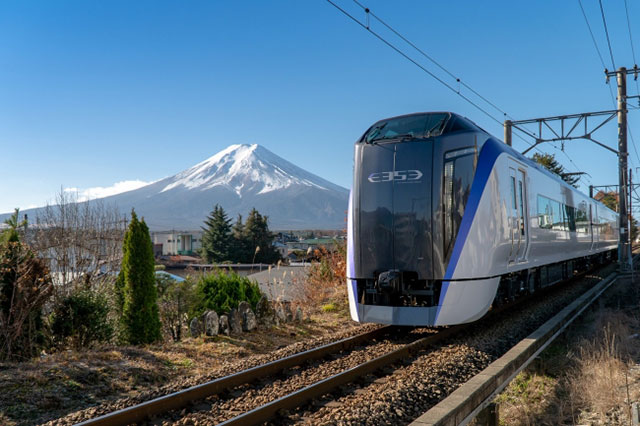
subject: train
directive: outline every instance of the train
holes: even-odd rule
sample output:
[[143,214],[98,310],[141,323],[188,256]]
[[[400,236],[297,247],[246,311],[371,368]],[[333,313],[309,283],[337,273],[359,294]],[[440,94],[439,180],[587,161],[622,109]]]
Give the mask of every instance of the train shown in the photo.
[[356,321],[409,326],[443,326],[473,322],[484,316],[492,306],[504,303],[567,279],[588,268],[617,258],[618,234],[618,214],[565,182],[559,177],[491,135],[466,117],[450,112],[421,112],[376,121],[355,143],[353,184],[349,199],[347,226],[347,288],[351,318]]

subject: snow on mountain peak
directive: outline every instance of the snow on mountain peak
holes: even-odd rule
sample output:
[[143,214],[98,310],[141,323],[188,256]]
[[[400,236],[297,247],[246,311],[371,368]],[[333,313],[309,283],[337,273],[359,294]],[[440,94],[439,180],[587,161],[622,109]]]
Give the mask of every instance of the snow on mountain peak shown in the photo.
[[174,176],[167,179],[168,183],[161,192],[180,187],[190,190],[205,190],[218,186],[222,186],[232,190],[240,197],[247,192],[262,194],[296,185],[311,186],[325,190],[334,185],[292,164],[257,144],[237,144],[228,147],[202,162]]

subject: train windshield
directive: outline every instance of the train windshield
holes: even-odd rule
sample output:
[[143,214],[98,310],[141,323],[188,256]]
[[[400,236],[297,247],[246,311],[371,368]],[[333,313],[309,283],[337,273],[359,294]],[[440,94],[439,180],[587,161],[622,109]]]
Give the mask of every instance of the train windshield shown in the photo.
[[362,140],[367,143],[372,143],[377,141],[390,140],[405,138],[411,139],[416,138],[427,138],[441,135],[451,115],[448,113],[430,113],[426,114],[416,114],[384,120],[377,123],[371,127]]

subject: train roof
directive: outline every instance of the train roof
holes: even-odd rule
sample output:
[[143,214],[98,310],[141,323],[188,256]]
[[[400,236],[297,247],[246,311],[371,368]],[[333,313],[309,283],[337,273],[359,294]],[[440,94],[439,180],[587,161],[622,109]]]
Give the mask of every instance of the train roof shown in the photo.
[[564,181],[561,177],[545,168],[545,167],[525,156],[488,132],[468,118],[456,113],[449,111],[424,111],[390,117],[376,121],[357,141],[362,142],[371,129],[383,122],[398,119],[421,115],[449,114],[447,121],[443,126],[442,132],[435,137],[445,136],[449,133],[461,131],[480,132],[498,141],[503,145],[502,150],[509,153],[531,167],[533,167],[555,180],[562,185],[571,190],[580,193],[594,202],[615,214],[619,214],[602,203],[590,197],[586,194]]

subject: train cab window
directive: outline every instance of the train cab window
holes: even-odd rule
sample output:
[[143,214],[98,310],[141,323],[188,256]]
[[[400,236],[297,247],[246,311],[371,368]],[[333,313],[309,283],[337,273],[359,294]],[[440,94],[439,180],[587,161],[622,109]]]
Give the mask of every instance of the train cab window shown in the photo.
[[373,125],[367,132],[361,141],[368,143],[376,142],[380,143],[386,140],[391,140],[403,138],[409,139],[416,138],[425,138],[437,136],[442,134],[451,116],[449,113],[430,113],[426,114],[415,114],[403,116],[381,121]]
[[[444,252],[446,257],[448,258],[452,250],[463,215],[470,191],[476,165],[476,154],[475,150],[464,149],[445,154],[444,172],[443,181],[443,200]],[[453,156],[457,153],[461,154],[458,156]]]

